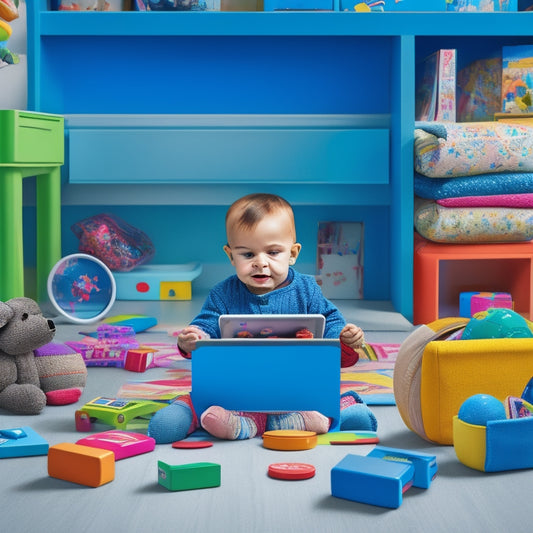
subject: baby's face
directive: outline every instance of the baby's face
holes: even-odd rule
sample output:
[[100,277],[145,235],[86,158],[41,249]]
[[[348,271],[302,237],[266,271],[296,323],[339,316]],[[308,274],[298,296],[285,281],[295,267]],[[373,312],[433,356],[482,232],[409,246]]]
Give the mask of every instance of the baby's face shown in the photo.
[[228,246],[224,248],[232,264],[235,268],[237,276],[248,288],[253,294],[265,294],[277,288],[286,280],[290,264],[294,263],[299,253],[301,245],[293,241],[295,233],[292,221],[287,213],[281,212],[264,217],[252,230],[228,228]]

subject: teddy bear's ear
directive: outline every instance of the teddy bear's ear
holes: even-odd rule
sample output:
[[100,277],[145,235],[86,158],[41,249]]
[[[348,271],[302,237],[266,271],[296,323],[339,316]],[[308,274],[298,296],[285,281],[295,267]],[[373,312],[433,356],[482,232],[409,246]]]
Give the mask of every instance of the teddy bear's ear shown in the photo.
[[14,311],[13,310],[10,306],[3,302],[0,302],[0,327],[2,327],[10,321],[14,315]]
[[37,303],[33,300],[27,297],[16,297],[9,300],[4,303],[12,309],[14,315],[18,312],[25,312],[33,315],[42,314],[40,308]]

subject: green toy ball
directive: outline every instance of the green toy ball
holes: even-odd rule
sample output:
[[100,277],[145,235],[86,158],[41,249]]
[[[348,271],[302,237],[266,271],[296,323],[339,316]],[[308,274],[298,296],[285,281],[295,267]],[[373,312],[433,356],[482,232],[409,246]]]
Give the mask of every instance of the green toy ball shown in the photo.
[[491,308],[487,310],[476,314],[467,324],[461,338],[464,340],[498,338],[532,338],[533,334],[526,320],[516,312],[509,309],[497,308]]
[[488,421],[506,419],[506,412],[503,403],[493,396],[485,394],[476,394],[464,401],[459,410],[458,417],[460,420],[473,425],[486,426]]

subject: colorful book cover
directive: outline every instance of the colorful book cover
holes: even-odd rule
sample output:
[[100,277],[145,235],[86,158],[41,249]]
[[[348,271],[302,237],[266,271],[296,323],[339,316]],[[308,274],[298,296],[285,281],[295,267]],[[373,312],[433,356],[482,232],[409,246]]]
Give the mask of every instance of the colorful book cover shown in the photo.
[[437,51],[425,58],[417,68],[416,98],[415,105],[415,121],[455,121],[456,117],[456,49],[444,49]]
[[327,298],[350,299],[363,299],[364,243],[364,224],[357,222],[319,222],[317,253],[317,281],[321,287],[323,293]]
[[465,122],[492,121],[501,108],[502,58],[500,57],[482,59],[474,61],[457,72],[457,122]]
[[502,104],[501,111],[504,113],[533,113],[533,45],[518,45],[514,46],[504,46],[502,49]]
[[439,59],[438,64],[438,78],[437,101],[435,117],[435,121],[444,121],[455,122],[456,118],[456,49],[441,49],[438,54]]
[[533,405],[528,402],[522,398],[508,396],[504,404],[506,411],[507,418],[512,419],[529,417],[533,416]]

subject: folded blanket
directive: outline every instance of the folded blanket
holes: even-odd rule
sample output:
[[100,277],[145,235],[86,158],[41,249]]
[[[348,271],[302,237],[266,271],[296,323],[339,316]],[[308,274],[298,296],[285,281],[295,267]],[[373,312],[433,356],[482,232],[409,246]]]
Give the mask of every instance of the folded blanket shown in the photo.
[[426,199],[439,199],[469,196],[515,194],[533,193],[533,173],[516,173],[482,174],[477,176],[433,179],[415,173],[414,180],[414,191],[417,196]]
[[427,239],[435,242],[448,243],[466,243],[521,242],[533,239],[533,209],[515,209],[503,207],[444,207],[435,202],[415,198],[415,209],[414,224],[418,233]]
[[[415,130],[415,170],[426,176],[436,178],[476,175],[486,173],[515,172],[533,171],[533,128],[522,124],[511,124],[500,122],[471,122],[467,123],[436,123],[430,127],[425,123],[417,123],[420,127]],[[445,136],[438,127],[444,127],[446,131]]]
[[508,194],[480,196],[467,196],[435,200],[438,204],[445,207],[500,207],[523,208],[533,208],[533,193],[525,193],[521,194]]

